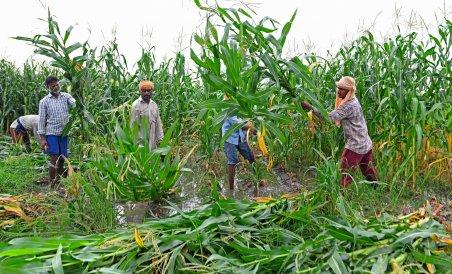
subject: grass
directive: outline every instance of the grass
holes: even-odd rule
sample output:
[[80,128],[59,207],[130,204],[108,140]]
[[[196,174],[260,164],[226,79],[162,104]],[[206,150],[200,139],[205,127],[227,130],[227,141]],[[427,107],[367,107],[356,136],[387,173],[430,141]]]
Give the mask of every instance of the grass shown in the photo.
[[[28,190],[16,195],[7,195],[3,194],[0,198],[0,209],[3,205],[12,205],[8,202],[5,204],[2,199],[12,199],[14,202],[13,209],[6,209],[0,216],[0,224],[1,228],[0,237],[0,241],[7,241],[13,238],[28,236],[51,236],[69,232],[83,234],[102,232],[116,227],[116,214],[114,210],[113,205],[108,199],[97,190],[94,191],[92,186],[88,185],[82,185],[83,192],[75,196],[63,196],[55,190],[50,190],[47,188],[35,188],[32,181],[28,186]],[[68,191],[71,187],[70,182],[65,181]],[[21,211],[23,215],[17,216],[16,209]],[[70,180],[74,180],[73,176]]]
[[[36,182],[43,178],[45,179],[47,175],[47,166],[45,156],[34,153],[35,154],[24,154],[2,157],[0,164],[0,193],[7,193],[12,195],[16,195],[40,189],[40,188]],[[23,153],[25,149],[18,147],[14,147],[13,153]]]
[[0,193],[9,193],[15,195],[34,190],[29,188],[33,185],[31,183],[35,182],[37,176],[35,164],[34,159],[28,156],[11,156],[2,160],[2,163],[0,163]]
[[19,216],[11,211],[7,211],[7,214],[0,214],[0,221],[1,225],[0,239],[4,241],[18,236],[57,235],[66,231],[71,231],[81,233],[87,233],[95,231],[104,231],[113,227],[116,222],[112,203],[106,199],[105,195],[101,195],[99,190],[95,190],[81,178],[74,176],[61,181],[69,193],[77,185],[78,190],[83,192],[77,195],[70,194],[66,196],[59,194],[56,189],[50,189],[47,183],[47,156],[39,153],[39,149],[35,145],[32,153],[28,154],[23,147],[7,143],[10,140],[2,135],[1,150],[9,153],[0,157],[0,192],[3,198],[10,198],[14,201],[13,206],[21,210],[25,216]]

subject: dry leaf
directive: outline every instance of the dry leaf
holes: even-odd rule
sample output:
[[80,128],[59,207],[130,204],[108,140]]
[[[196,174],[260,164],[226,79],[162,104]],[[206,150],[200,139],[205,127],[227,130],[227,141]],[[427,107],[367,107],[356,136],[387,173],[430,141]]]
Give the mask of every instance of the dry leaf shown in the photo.
[[16,220],[5,220],[1,222],[0,223],[0,227],[8,227],[14,225],[15,221]]
[[271,197],[255,197],[254,200],[259,203],[265,203],[275,200]]

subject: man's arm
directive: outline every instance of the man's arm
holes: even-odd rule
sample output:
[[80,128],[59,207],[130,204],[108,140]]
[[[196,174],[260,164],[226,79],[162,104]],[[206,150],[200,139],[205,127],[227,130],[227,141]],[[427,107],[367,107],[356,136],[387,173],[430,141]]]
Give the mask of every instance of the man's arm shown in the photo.
[[257,130],[258,129],[254,128],[254,123],[253,125],[252,121],[248,120],[246,124],[242,127],[242,130],[246,131],[250,130],[251,134],[255,135],[257,134]]
[[311,105],[306,101],[302,101],[301,104],[302,108],[308,111],[312,111],[315,116],[321,121],[325,120],[324,119],[320,112],[314,107]]
[[66,93],[68,97],[68,103],[71,108],[74,108],[76,105],[76,101],[73,97],[73,96],[68,93]]
[[313,109],[313,106],[311,105],[306,101],[302,101],[301,104],[302,108],[306,110],[308,110],[308,111]]
[[156,139],[159,143],[162,139],[163,140],[164,135],[162,122],[161,120],[160,113],[158,108],[157,106],[156,116],[157,114],[156,127]]
[[142,140],[143,138],[141,130],[142,122],[143,122],[142,119],[139,108],[136,102],[133,102],[132,105],[130,115],[130,127],[133,129],[135,125],[136,124],[138,128],[138,138],[137,140],[138,144],[142,144]]
[[33,133],[36,139],[39,140],[39,135],[37,131],[38,131],[38,126],[39,125],[35,124],[33,126]]
[[[139,111],[136,106],[135,101],[132,105],[130,115],[130,124],[131,128],[134,124],[134,123],[138,121],[139,119],[140,114]],[[140,122],[139,125],[140,127]]]
[[245,131],[251,128],[253,128],[253,123],[249,120],[242,126],[242,130],[246,130]]
[[352,113],[352,111],[349,106],[348,104],[343,104],[345,105],[342,105],[335,110],[329,113],[329,117],[333,122],[342,120],[349,117]]
[[45,137],[45,130],[47,113],[47,109],[45,104],[43,100],[41,100],[39,104],[39,108],[38,115],[39,115],[38,126],[37,134],[39,135],[39,141],[42,149],[46,150],[47,144]]

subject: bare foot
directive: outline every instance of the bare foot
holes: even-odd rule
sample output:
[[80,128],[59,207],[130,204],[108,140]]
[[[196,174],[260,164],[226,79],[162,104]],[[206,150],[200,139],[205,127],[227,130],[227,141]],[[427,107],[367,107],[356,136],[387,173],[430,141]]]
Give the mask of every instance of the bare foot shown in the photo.
[[235,198],[235,193],[234,189],[230,189],[229,187],[226,191],[226,196],[229,198]]

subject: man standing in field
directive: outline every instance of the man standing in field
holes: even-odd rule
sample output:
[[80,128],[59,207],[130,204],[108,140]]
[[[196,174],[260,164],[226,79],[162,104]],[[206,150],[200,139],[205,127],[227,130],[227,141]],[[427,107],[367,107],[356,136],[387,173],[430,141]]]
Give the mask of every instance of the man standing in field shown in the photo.
[[[150,150],[155,149],[163,138],[164,134],[158,106],[151,98],[154,91],[154,83],[148,80],[144,80],[139,83],[139,89],[141,96],[136,100],[132,103],[132,107],[131,111],[130,120],[132,126],[137,122],[139,130],[138,140],[139,144],[144,145],[142,140],[143,136],[148,135],[148,144]],[[144,118],[148,123],[149,132],[146,135],[144,131],[143,133],[142,122]]]
[[38,127],[39,115],[24,115],[16,119],[10,126],[10,134],[12,138],[13,143],[18,143],[22,141],[25,144],[27,152],[31,152],[30,132],[33,132],[34,136],[39,140],[38,134],[37,133]]
[[[349,76],[341,77],[340,82],[336,82],[336,92],[335,109],[328,115],[331,121],[342,127],[346,143],[341,156],[341,164],[340,166],[342,175],[340,184],[344,187],[348,186],[353,180],[349,173],[358,165],[362,173],[368,181],[377,181],[377,173],[374,164],[372,154],[372,142],[368,134],[368,130],[361,106],[355,95],[356,91],[355,79]],[[308,102],[302,102],[303,109],[313,110],[317,116],[321,116]]]
[[[255,163],[255,158],[253,153],[249,146],[246,136],[248,130],[252,130],[253,135],[256,131],[253,127],[251,121],[244,121],[236,116],[232,116],[226,118],[222,126],[222,136],[224,137],[232,127],[237,126],[237,123],[241,125],[238,129],[233,131],[226,140],[224,146],[224,150],[227,160],[227,175],[229,187],[230,192],[234,190],[235,167],[239,162],[237,151],[251,164]],[[225,96],[225,100],[229,100],[227,96]]]
[[64,162],[68,155],[68,137],[63,134],[63,130],[68,122],[69,120],[69,108],[75,107],[75,100],[70,94],[60,91],[59,79],[53,76],[46,77],[45,86],[49,90],[49,94],[39,101],[39,114],[38,133],[40,137],[40,143],[43,150],[50,155],[49,172],[50,181],[51,185],[55,185],[59,181],[59,177],[64,173]]

